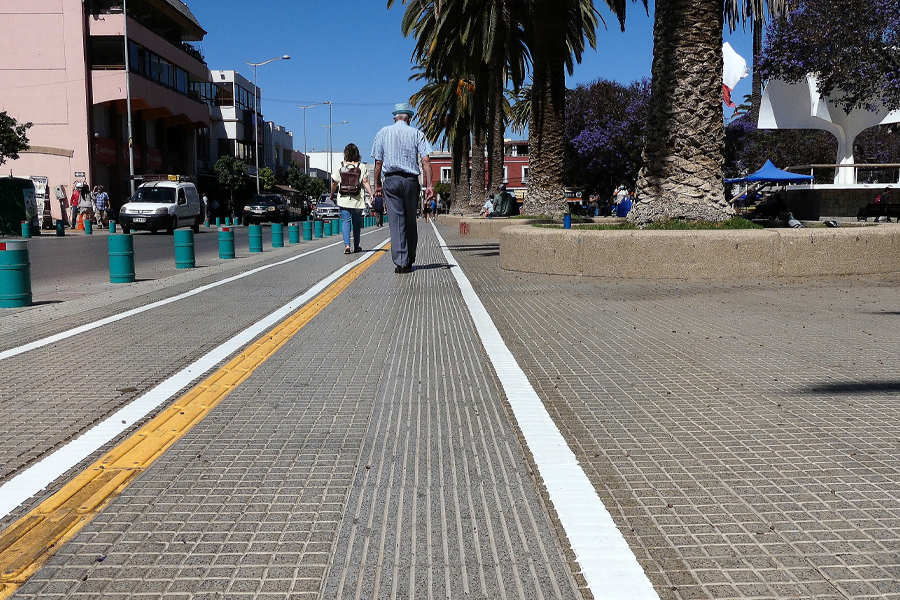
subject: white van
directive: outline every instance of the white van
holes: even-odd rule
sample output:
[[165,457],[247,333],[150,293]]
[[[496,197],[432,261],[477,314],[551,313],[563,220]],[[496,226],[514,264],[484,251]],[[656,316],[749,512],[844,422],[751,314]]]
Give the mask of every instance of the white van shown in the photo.
[[121,207],[117,220],[126,234],[139,229],[148,230],[152,233],[164,229],[170,234],[177,228],[187,226],[191,227],[195,233],[199,232],[200,224],[203,218],[201,201],[195,185],[182,176],[167,176],[165,180],[146,181],[138,187],[130,201]]

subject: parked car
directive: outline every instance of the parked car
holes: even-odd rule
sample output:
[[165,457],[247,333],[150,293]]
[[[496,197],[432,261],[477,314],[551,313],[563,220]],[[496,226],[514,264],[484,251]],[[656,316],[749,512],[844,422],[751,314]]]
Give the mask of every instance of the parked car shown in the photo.
[[320,202],[314,207],[312,214],[313,220],[319,220],[340,218],[340,208],[335,204],[328,202]]
[[280,222],[286,226],[293,217],[293,212],[292,208],[286,199],[282,196],[278,194],[263,194],[261,195],[255,195],[251,201],[244,206],[242,220],[243,224],[246,225],[265,222],[274,223]]
[[121,207],[118,215],[119,223],[126,234],[138,229],[148,230],[152,233],[164,228],[170,234],[180,227],[189,226],[198,234],[202,217],[202,208],[199,195],[194,184],[180,176],[169,176],[164,180],[147,181],[145,175],[145,182],[138,187],[130,201]]

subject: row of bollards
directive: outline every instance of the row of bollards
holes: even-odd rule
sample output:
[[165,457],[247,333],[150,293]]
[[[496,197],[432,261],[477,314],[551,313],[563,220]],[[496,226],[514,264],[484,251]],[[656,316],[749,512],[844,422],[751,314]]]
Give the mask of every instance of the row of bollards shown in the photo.
[[[22,240],[0,241],[0,308],[16,308],[30,306],[32,302],[30,267],[26,240],[31,237],[31,228],[27,222],[22,222]],[[110,283],[131,283],[135,281],[134,242],[131,234],[116,234],[116,223],[110,220],[108,243]],[[305,241],[341,234],[341,219],[328,219],[314,221],[292,222],[288,224],[288,243],[295,244]],[[196,268],[193,230],[186,229],[174,231],[175,261],[177,269]],[[230,218],[225,218],[225,225],[220,225],[220,218],[215,218],[215,224],[218,230],[219,259],[235,259],[234,231]],[[250,225],[248,229],[250,253],[263,252],[262,225]],[[274,222],[271,226],[272,248],[284,248],[284,225]],[[373,227],[376,222],[374,217],[364,217],[363,227]],[[85,235],[92,235],[92,225],[89,220],[84,220]],[[63,221],[57,221],[57,236],[65,236]],[[208,220],[206,226],[211,226]]]

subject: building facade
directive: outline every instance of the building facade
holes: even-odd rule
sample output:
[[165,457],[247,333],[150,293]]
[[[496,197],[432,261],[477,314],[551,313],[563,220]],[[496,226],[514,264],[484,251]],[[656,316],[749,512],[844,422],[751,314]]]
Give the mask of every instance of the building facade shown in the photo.
[[[504,150],[504,182],[507,186],[507,190],[519,200],[525,200],[527,189],[529,164],[528,147],[528,141],[516,140],[506,140]],[[451,155],[446,152],[436,152],[431,155],[431,167],[434,182],[451,183],[452,171]],[[485,157],[485,170],[487,170],[487,157]]]
[[129,0],[127,17],[121,10],[122,0],[0,0],[0,17],[4,30],[17,32],[0,40],[0,108],[18,121],[34,123],[28,132],[31,148],[8,166],[16,176],[47,176],[50,187],[64,186],[68,195],[75,181],[105,185],[115,205],[120,205],[130,194],[130,162],[127,107],[130,89],[134,174],[167,173],[197,176],[198,132],[210,128],[210,111],[194,88],[209,81],[209,70],[190,43],[202,40],[206,33],[186,5],[178,0]]

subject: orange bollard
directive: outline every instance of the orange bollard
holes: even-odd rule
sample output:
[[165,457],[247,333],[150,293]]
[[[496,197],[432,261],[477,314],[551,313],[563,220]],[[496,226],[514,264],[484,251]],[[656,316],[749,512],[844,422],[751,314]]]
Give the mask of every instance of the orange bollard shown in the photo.
[[79,213],[76,230],[84,230],[83,215]]

